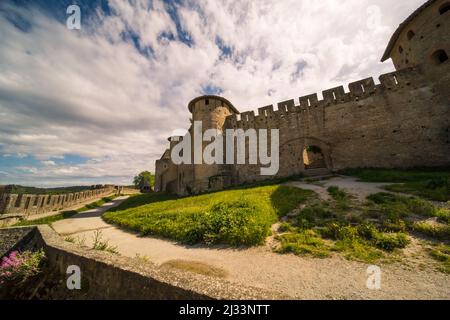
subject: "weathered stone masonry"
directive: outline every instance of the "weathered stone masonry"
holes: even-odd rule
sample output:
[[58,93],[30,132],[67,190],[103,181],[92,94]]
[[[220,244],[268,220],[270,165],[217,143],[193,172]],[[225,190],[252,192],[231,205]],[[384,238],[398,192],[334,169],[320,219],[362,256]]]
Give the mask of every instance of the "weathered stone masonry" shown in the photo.
[[0,193],[0,214],[12,214],[25,215],[25,216],[44,213],[61,210],[67,208],[72,207],[80,203],[82,203],[109,195],[115,191],[114,187],[110,186],[104,186],[97,188],[80,192],[57,195],[42,195],[22,194]]
[[[303,155],[306,148],[314,146],[322,152],[325,170],[333,171],[347,168],[370,167],[391,168],[436,167],[450,166],[450,63],[447,58],[450,51],[449,33],[450,0],[430,0],[419,8],[402,24],[392,37],[383,59],[392,58],[397,71],[380,76],[378,85],[372,77],[348,84],[348,91],[342,86],[322,91],[323,99],[314,94],[278,103],[278,111],[272,105],[257,109],[257,113],[253,111],[240,113],[227,99],[215,96],[198,97],[188,104],[194,121],[202,121],[203,130],[214,128],[223,131],[234,128],[280,129],[280,169],[277,176],[281,177],[308,172]],[[260,175],[260,165],[174,165],[170,159],[171,150],[177,144],[172,137],[169,148],[156,163],[156,177],[155,190],[186,194],[220,189],[227,186],[269,178]]]

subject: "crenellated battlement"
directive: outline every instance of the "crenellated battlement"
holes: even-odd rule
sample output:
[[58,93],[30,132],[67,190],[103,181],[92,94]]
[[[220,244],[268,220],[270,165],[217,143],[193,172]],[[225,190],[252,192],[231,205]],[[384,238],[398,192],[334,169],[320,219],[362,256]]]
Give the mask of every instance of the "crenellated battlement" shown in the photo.
[[254,110],[231,115],[226,118],[227,123],[231,128],[248,127],[260,122],[264,123],[270,120],[286,118],[293,114],[312,113],[323,109],[318,107],[325,107],[342,104],[354,101],[359,101],[370,98],[374,95],[396,90],[413,85],[417,80],[417,76],[422,73],[420,67],[415,67],[401,70],[381,75],[379,77],[380,84],[376,84],[372,77],[356,81],[348,84],[348,93],[343,86],[339,86],[322,91],[322,95],[323,99],[319,100],[317,93],[302,96],[297,99],[293,99],[279,102],[276,110],[273,105],[265,106],[257,109],[257,114]]
[[21,194],[3,193],[0,197],[0,214],[7,214],[28,215],[46,213],[60,210],[71,207],[80,203],[103,197],[111,194],[116,190],[111,186],[103,186],[99,188],[72,193],[48,195],[44,194]]

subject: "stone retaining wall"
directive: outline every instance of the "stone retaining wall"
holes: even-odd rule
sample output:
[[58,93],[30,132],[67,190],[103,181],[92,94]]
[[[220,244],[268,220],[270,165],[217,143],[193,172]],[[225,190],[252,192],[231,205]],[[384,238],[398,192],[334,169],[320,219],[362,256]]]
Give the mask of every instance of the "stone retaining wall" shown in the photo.
[[[43,225],[36,227],[35,237],[31,241],[44,249],[47,261],[47,269],[51,270],[52,278],[62,278],[60,279],[52,279],[55,286],[44,288],[48,295],[54,299],[144,299],[165,300],[186,299],[191,300],[210,299],[282,299],[287,297],[261,289],[242,286],[223,279],[210,277],[174,269],[162,268],[150,262],[144,262],[140,259],[134,259],[101,251],[87,249],[63,240],[57,233],[48,226]],[[67,276],[66,272],[69,265],[75,265],[79,267],[81,272],[81,290],[69,290],[65,287]],[[5,230],[0,228],[0,233]]]

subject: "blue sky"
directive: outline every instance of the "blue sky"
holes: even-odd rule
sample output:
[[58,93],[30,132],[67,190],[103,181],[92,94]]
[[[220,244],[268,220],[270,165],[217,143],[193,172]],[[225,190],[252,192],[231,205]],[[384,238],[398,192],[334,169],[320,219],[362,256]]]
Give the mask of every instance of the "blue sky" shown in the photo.
[[[192,0],[164,1],[158,0],[36,1],[2,0],[0,4],[0,184],[14,183],[41,186],[56,186],[99,183],[130,183],[132,176],[142,170],[154,170],[154,162],[163,152],[171,132],[189,127],[188,101],[201,94],[220,94],[231,101],[242,111],[255,110],[259,107],[316,92],[364,78],[392,71],[392,64],[379,61],[387,43],[396,26],[424,1],[416,0],[393,1],[389,0],[267,0],[255,1],[233,0]],[[81,7],[81,30],[69,30],[66,26],[66,7],[75,3]]]

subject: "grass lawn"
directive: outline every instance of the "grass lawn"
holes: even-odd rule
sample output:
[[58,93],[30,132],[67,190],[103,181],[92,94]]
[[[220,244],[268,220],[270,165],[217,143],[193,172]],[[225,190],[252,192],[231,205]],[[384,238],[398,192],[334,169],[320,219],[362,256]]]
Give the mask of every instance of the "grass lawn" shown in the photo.
[[117,207],[110,210],[103,215],[105,221],[130,229],[135,230],[144,235],[156,235],[172,239],[189,244],[203,243],[208,244],[228,244],[233,246],[262,244],[270,232],[271,225],[276,222],[278,218],[287,214],[309,198],[314,196],[314,192],[293,187],[275,185],[248,187],[183,198],[177,198],[169,195],[159,194],[138,195],[130,198]]
[[346,175],[357,176],[360,180],[368,182],[384,182],[399,183],[386,186],[385,189],[390,191],[407,193],[437,201],[450,201],[450,169],[435,170],[431,169],[415,170],[400,170],[378,169],[350,169],[348,170],[343,170],[341,173]]
[[112,201],[116,196],[108,196],[110,197],[105,197],[99,200],[92,203],[88,204],[83,207],[76,210],[64,211],[58,214],[54,215],[33,220],[24,220],[17,223],[12,226],[25,226],[34,225],[51,224],[55,222],[60,220],[69,218],[78,213],[89,210],[97,208],[108,202]]

